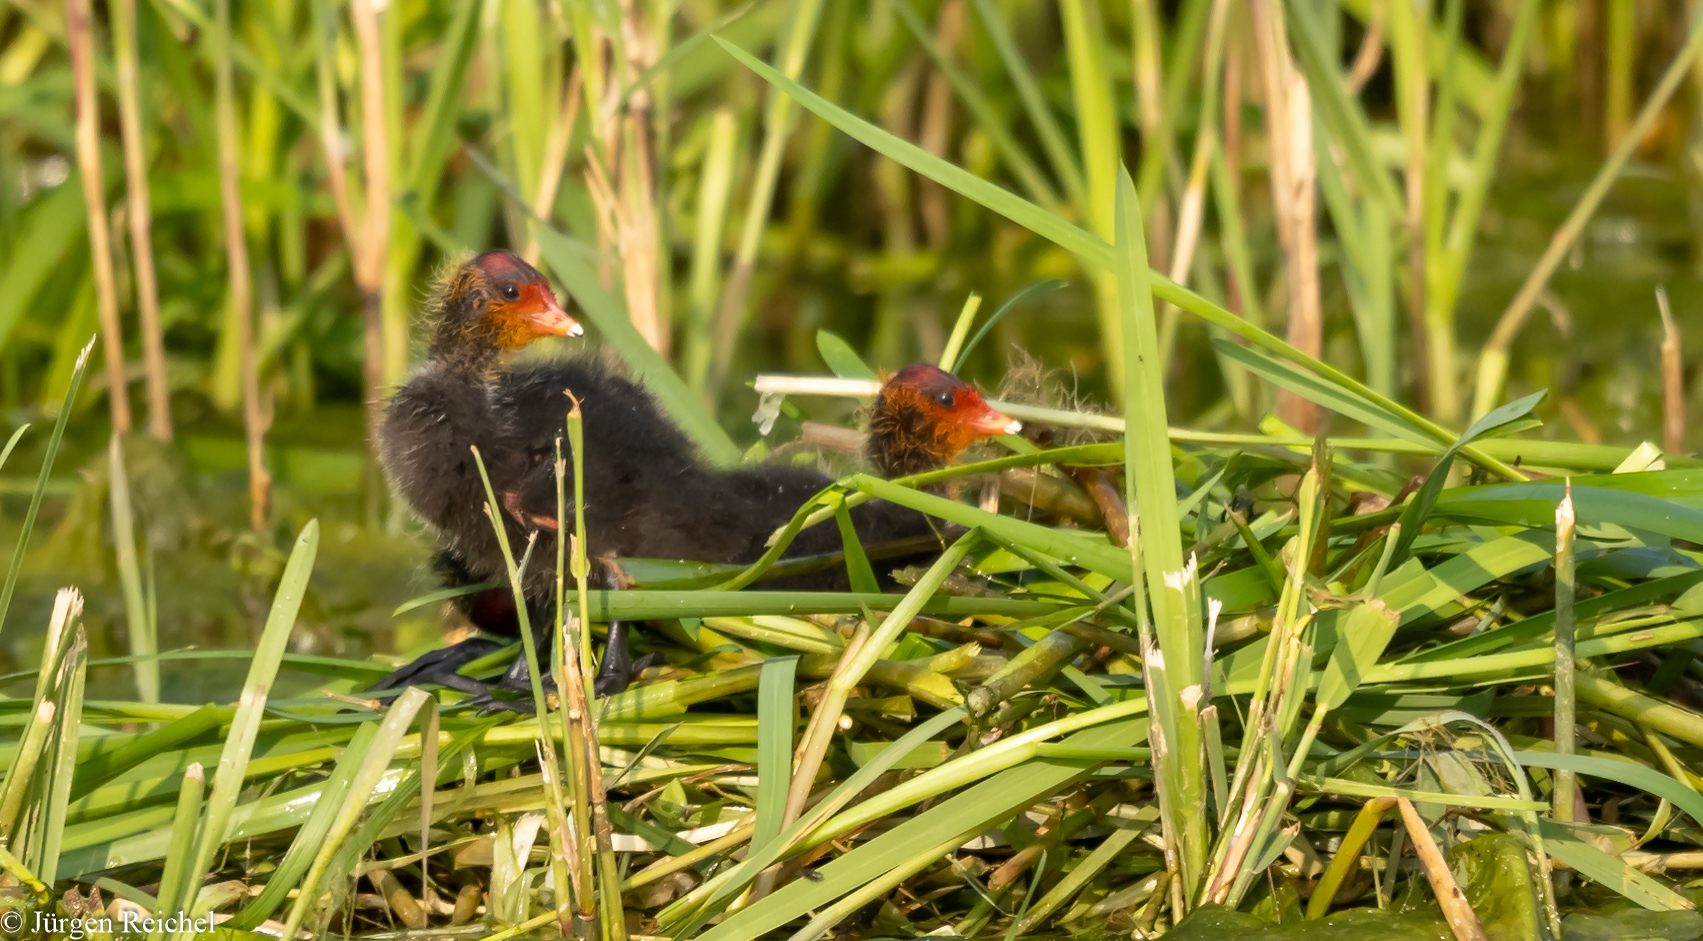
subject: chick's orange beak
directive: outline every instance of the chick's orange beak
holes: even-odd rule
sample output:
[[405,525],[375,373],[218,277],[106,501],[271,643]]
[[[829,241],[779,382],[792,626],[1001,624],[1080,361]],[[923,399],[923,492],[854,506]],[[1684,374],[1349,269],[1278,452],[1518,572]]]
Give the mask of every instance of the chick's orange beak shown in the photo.
[[540,334],[569,337],[578,337],[584,334],[583,327],[564,311],[556,299],[552,291],[542,288],[533,299],[534,302],[524,316],[528,323]]
[[984,402],[979,402],[976,410],[966,417],[966,424],[979,435],[988,436],[1018,434],[1023,426],[1020,421],[1013,419],[989,406]]

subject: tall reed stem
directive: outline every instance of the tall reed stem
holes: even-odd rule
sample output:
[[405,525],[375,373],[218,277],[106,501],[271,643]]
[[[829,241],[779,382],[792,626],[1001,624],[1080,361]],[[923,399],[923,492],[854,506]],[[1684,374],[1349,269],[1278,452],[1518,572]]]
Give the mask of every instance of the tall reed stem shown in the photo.
[[[1265,99],[1265,122],[1271,168],[1272,195],[1278,222],[1279,241],[1283,248],[1289,301],[1287,341],[1313,358],[1320,355],[1322,347],[1322,315],[1319,285],[1315,179],[1317,174],[1312,139],[1313,113],[1310,90],[1293,61],[1282,14],[1269,0],[1253,0],[1250,8]],[[1278,414],[1285,422],[1309,434],[1318,429],[1319,415],[1317,404],[1286,389],[1278,392]]]
[[1677,456],[1685,452],[1686,416],[1681,332],[1673,315],[1665,287],[1658,287],[1656,295],[1663,328],[1663,339],[1660,345],[1661,373],[1663,389],[1663,449],[1666,454]]
[[251,308],[251,284],[238,171],[238,132],[233,89],[229,0],[215,0],[216,85],[215,89],[220,191],[226,246],[229,301],[238,352],[247,461],[250,481],[250,524],[258,531],[265,527],[270,501],[270,476],[264,461],[264,438],[267,421],[262,408]]
[[[1062,24],[1087,189],[1085,204],[1079,208],[1091,231],[1110,243],[1114,235],[1113,206],[1121,147],[1118,135],[1119,124],[1114,90],[1103,46],[1104,22],[1096,0],[1061,0],[1058,6]],[[1094,286],[1100,329],[1100,347],[1106,358],[1108,382],[1114,397],[1121,395],[1127,384],[1123,319],[1115,274],[1103,268],[1092,268],[1088,273]]]
[[1396,104],[1406,150],[1405,182],[1409,267],[1409,312],[1418,363],[1422,406],[1438,421],[1452,422],[1458,410],[1458,397],[1454,387],[1452,335],[1429,330],[1426,320],[1426,249],[1425,226],[1430,78],[1427,70],[1426,47],[1430,25],[1430,0],[1389,0],[1389,23],[1396,84]]
[[380,17],[384,0],[353,0],[350,10],[359,52],[360,67],[363,164],[365,199],[361,238],[355,249],[354,276],[362,295],[364,376],[369,441],[376,442],[383,415],[383,401],[386,383],[384,317],[385,270],[390,240],[391,206],[390,160],[385,95],[384,61]]
[[75,102],[75,140],[78,166],[84,197],[90,253],[90,264],[94,279],[108,381],[112,426],[117,433],[128,433],[132,422],[125,379],[124,353],[105,200],[105,183],[100,152],[99,107],[96,85],[92,20],[88,0],[66,0],[66,29],[73,74]]
[[142,342],[148,396],[150,433],[162,441],[171,441],[173,431],[163,338],[159,316],[158,291],[151,234],[152,221],[139,98],[140,78],[137,60],[136,0],[113,0],[109,5],[113,36],[117,93],[127,185],[127,221],[130,235],[139,327]]
[[[1556,512],[1554,667],[1553,679],[1554,699],[1554,750],[1559,755],[1570,755],[1575,753],[1576,698],[1575,693],[1575,608],[1576,588],[1574,540],[1576,521],[1569,478],[1566,492]],[[1574,821],[1575,774],[1567,769],[1553,772],[1552,812],[1556,820],[1566,822]]]

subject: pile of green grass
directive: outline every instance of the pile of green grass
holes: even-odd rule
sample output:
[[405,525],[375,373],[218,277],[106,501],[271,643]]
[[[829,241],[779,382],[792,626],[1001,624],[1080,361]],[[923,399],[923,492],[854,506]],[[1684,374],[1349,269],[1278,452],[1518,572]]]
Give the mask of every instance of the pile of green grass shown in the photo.
[[[535,687],[543,718],[470,714],[453,693],[412,690],[385,707],[355,693],[391,666],[287,653],[320,535],[312,522],[298,536],[256,651],[186,651],[126,658],[143,689],[164,658],[249,661],[235,705],[178,705],[93,697],[76,592],[61,594],[36,673],[34,696],[0,701],[0,721],[14,730],[0,802],[8,908],[76,913],[98,890],[111,907],[230,916],[224,928],[398,937],[542,935],[561,930],[719,939],[939,932],[975,937],[1155,932],[1184,916],[1225,920],[1225,906],[1288,921],[1350,907],[1375,928],[1390,905],[1462,923],[1449,886],[1445,850],[1479,917],[1497,932],[1553,930],[1563,908],[1592,900],[1581,881],[1657,912],[1691,908],[1673,881],[1648,874],[1696,857],[1703,717],[1668,698],[1694,688],[1703,623],[1703,474],[1696,462],[1523,440],[1535,396],[1498,409],[1447,444],[1364,390],[1249,355],[1250,366],[1387,427],[1391,440],[1172,442],[1160,398],[1130,389],[1123,442],[1016,453],[895,482],[854,474],[805,504],[762,563],[735,572],[636,560],[628,573],[656,587],[587,592],[584,558],[558,558],[563,616],[551,662],[563,702]],[[854,594],[745,591],[804,525],[830,525],[847,505],[872,497],[911,506],[962,532],[904,595],[881,595],[856,540],[844,558]],[[1027,506],[993,514],[919,486],[1061,464],[1122,469],[1138,536],[1129,550],[1088,529],[1035,523]],[[589,624],[646,619],[670,663],[665,676],[604,700],[589,696]],[[1434,453],[1425,485],[1376,513],[1351,510],[1356,493],[1395,497],[1404,484],[1379,453]],[[1127,176],[1115,259],[1130,282],[1145,273]],[[1132,361],[1141,361],[1158,334],[1149,302],[1124,307]],[[281,669],[322,676],[318,694],[272,697]],[[1030,408],[1030,420],[1116,426],[1107,418]],[[1581,785],[1588,819],[1550,795]],[[577,418],[569,418],[567,460],[580,460]],[[1657,664],[1629,682],[1615,667]]]

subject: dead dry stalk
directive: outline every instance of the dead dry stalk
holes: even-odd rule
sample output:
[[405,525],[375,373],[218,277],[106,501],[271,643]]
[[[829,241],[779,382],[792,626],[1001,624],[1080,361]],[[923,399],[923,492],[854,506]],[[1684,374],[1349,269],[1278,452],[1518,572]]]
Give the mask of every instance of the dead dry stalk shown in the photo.
[[[1315,196],[1316,163],[1312,143],[1312,106],[1307,84],[1292,60],[1281,13],[1267,0],[1252,0],[1250,7],[1264,95],[1273,198],[1287,277],[1289,303],[1287,341],[1315,358],[1322,353],[1322,335]],[[1277,406],[1279,418],[1307,434],[1316,432],[1319,422],[1317,405],[1284,389],[1278,393]]]
[[231,43],[229,0],[219,0],[215,3],[217,55],[215,98],[218,139],[220,192],[227,256],[228,290],[238,355],[246,449],[250,480],[250,524],[256,531],[265,528],[270,499],[270,476],[264,461],[264,438],[267,422],[260,398],[257,357],[253,327],[249,261],[246,246],[238,170],[238,144],[230,47]]
[[97,96],[91,14],[88,0],[66,0],[66,28],[74,81],[75,107],[75,145],[87,216],[87,228],[110,398],[111,421],[116,433],[128,433],[132,424],[126,384],[122,330],[119,317],[100,151],[99,104]]
[[1660,349],[1663,396],[1663,451],[1670,455],[1681,455],[1685,448],[1686,417],[1681,337],[1677,321],[1673,316],[1665,287],[1658,286],[1656,296],[1663,327],[1663,338]]
[[[931,73],[925,90],[920,142],[924,149],[944,158],[950,141],[952,122],[952,91],[946,76],[937,70]],[[944,248],[950,237],[949,201],[945,189],[932,181],[924,180],[919,183],[919,212],[929,246],[938,249]],[[965,7],[963,0],[945,0],[937,16],[935,42],[942,56],[951,56],[964,33]]]
[[151,211],[141,123],[135,0],[112,0],[109,6],[113,35],[117,94],[127,187],[127,220],[131,242],[139,331],[142,342],[149,407],[149,431],[159,440],[170,441],[173,435],[169,388],[159,310],[157,280],[151,236]]
[[356,0],[351,5],[351,17],[359,49],[365,196],[364,215],[359,243],[354,248],[354,276],[362,295],[364,376],[369,441],[376,442],[382,416],[385,379],[385,344],[383,319],[385,270],[390,238],[390,163],[387,127],[381,26],[379,18],[386,0]]
[[1410,800],[1399,796],[1397,801],[1407,832],[1445,918],[1458,941],[1486,941],[1486,933],[1465,897],[1425,823]]

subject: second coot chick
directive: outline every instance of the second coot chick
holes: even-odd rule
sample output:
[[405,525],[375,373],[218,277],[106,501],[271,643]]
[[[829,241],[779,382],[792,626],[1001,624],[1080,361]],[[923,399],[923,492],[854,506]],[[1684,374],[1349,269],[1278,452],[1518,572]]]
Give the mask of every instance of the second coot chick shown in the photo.
[[[542,275],[506,251],[473,258],[445,280],[428,363],[392,400],[381,435],[384,463],[401,496],[440,533],[440,567],[451,583],[468,584],[506,577],[506,565],[485,508],[484,490],[470,448],[477,446],[501,505],[510,543],[517,555],[536,533],[537,544],[521,582],[531,622],[539,630],[553,614],[557,492],[553,458],[573,396],[583,402],[585,511],[591,559],[666,558],[745,564],[762,556],[768,536],[789,520],[803,501],[833,481],[820,472],[772,462],[725,469],[704,465],[691,443],[640,386],[586,357],[510,368],[511,353],[542,335],[577,335]],[[871,461],[887,476],[942,466],[978,437],[1011,431],[1015,423],[988,407],[974,388],[931,366],[912,366],[885,384],[871,421]],[[379,683],[380,689],[429,680],[475,692],[480,686],[454,671],[496,645],[471,641],[424,657]],[[870,501],[852,511],[854,526],[866,545],[925,535],[932,531],[921,514],[880,501]],[[463,610],[482,629],[511,635],[519,625],[506,587],[463,599]],[[613,623],[598,692],[606,695],[627,684],[624,624]],[[802,533],[791,549],[802,556],[840,550],[838,529],[817,526]],[[844,588],[842,571],[790,578],[789,588]],[[598,564],[592,577],[595,587],[616,588],[610,566]],[[502,685],[524,687],[524,658],[519,658]]]

